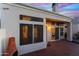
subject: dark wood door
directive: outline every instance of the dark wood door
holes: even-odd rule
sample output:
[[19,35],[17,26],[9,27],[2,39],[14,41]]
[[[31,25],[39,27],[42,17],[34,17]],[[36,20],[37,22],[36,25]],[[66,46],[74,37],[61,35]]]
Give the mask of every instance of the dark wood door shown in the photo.
[[59,39],[59,28],[57,28],[59,27],[55,28],[55,39]]

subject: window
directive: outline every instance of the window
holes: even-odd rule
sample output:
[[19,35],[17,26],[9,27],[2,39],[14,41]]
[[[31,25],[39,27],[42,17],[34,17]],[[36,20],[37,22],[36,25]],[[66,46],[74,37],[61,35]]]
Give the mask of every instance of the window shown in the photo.
[[33,41],[32,36],[32,32],[33,34],[32,29],[32,25],[30,24],[20,24],[20,45],[31,44],[33,42],[32,39]]
[[60,28],[60,35],[63,36],[63,28]]
[[[35,43],[43,42],[43,25],[34,25],[34,26],[31,24],[20,24],[20,45],[23,45]],[[34,28],[34,33],[33,31]],[[34,38],[34,43],[33,41]]]
[[34,43],[41,42],[43,42],[43,25],[34,25]]
[[28,16],[24,15],[20,15],[20,20],[32,21],[41,22],[43,22],[43,19],[41,18]]
[[[26,23],[22,23],[20,24],[20,45],[27,45],[27,44],[39,43],[39,42],[43,42],[43,25],[40,24],[40,25],[36,24],[35,23],[29,22],[30,24],[26,24],[27,23],[26,21],[34,21],[39,23],[39,22],[43,22],[43,19],[42,18],[32,17],[31,16],[20,15],[20,20],[25,20],[24,22],[26,22]],[[31,24],[32,23],[32,24]]]
[[22,20],[31,21],[31,17],[23,15],[20,15],[20,20]]

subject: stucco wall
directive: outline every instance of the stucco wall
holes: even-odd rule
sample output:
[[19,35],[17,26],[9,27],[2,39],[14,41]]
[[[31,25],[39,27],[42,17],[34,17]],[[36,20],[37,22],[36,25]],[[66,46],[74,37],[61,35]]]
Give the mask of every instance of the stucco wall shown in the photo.
[[[23,54],[34,51],[41,49],[47,48],[46,47],[45,35],[45,31],[44,34],[44,38],[43,36],[44,40],[44,41],[40,43],[32,44],[20,46],[19,42],[20,44],[19,38],[20,40],[19,35],[19,24],[24,22],[25,21],[20,21],[19,19],[19,15],[22,14],[23,15],[27,15],[32,16],[41,17],[40,14],[36,13],[36,14],[33,12],[31,11],[30,13],[30,10],[20,8],[8,5],[4,4],[3,3],[2,8],[9,8],[7,9],[3,9],[2,15],[1,19],[2,17],[2,22],[4,20],[3,24],[1,25],[5,24],[4,28],[6,29],[6,39],[4,40],[5,42],[5,46],[4,51],[6,49],[8,42],[8,38],[11,37],[15,37],[16,39],[16,43],[19,54],[19,55]],[[41,23],[36,23],[38,24],[42,24],[43,26],[44,23],[45,22]],[[36,24],[34,22],[30,22],[32,24]],[[44,32],[45,30],[45,25],[44,27]],[[27,23],[29,23],[28,21]],[[43,18],[43,17],[42,16],[42,18]]]

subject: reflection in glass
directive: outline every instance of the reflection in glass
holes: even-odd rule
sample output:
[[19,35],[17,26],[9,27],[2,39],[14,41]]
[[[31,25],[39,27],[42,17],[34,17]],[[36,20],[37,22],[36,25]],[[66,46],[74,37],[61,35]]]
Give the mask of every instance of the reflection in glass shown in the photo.
[[22,20],[31,21],[31,17],[23,15],[20,15],[20,20]]
[[22,32],[24,40],[25,39],[29,38],[28,37],[28,27],[26,26],[23,27],[23,32]]
[[43,42],[43,25],[34,25],[34,43],[41,42]]
[[31,44],[32,42],[32,25],[30,24],[20,24],[20,45]]
[[63,36],[63,28],[60,28],[60,35]]
[[43,22],[43,19],[41,18],[29,16],[24,15],[20,15],[20,20],[32,21],[41,22]]

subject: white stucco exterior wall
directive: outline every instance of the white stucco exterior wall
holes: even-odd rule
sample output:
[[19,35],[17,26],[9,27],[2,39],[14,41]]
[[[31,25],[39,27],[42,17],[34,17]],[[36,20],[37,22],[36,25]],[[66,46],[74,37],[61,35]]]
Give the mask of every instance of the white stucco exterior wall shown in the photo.
[[[25,45],[21,46],[19,45],[20,43],[19,38],[20,40],[19,35],[19,24],[24,22],[25,21],[21,21],[20,22],[19,17],[20,14],[25,15],[34,16],[44,18],[40,16],[40,14],[34,14],[34,12],[30,12],[30,11],[25,9],[19,8],[12,6],[4,4],[2,4],[2,9],[3,9],[2,13],[1,17],[2,16],[1,18],[3,22],[2,25],[5,25],[4,27],[6,30],[6,39],[4,40],[5,42],[4,46],[5,45],[4,51],[6,49],[8,42],[8,38],[11,37],[15,37],[16,39],[16,43],[19,54],[19,55],[31,52],[42,49],[46,48],[46,42],[45,38],[46,39],[45,33],[44,31],[44,36],[43,39],[44,37],[44,42],[42,42],[34,44]],[[43,26],[44,23],[35,23],[37,24],[42,24]],[[35,24],[34,22],[30,22],[31,24]],[[9,9],[4,9],[4,8],[8,8]],[[27,23],[29,23],[28,21]],[[45,28],[45,26],[43,27]],[[43,30],[45,31],[45,29]],[[44,20],[45,20],[46,19],[44,19]],[[4,26],[2,26],[2,27],[3,27]]]

